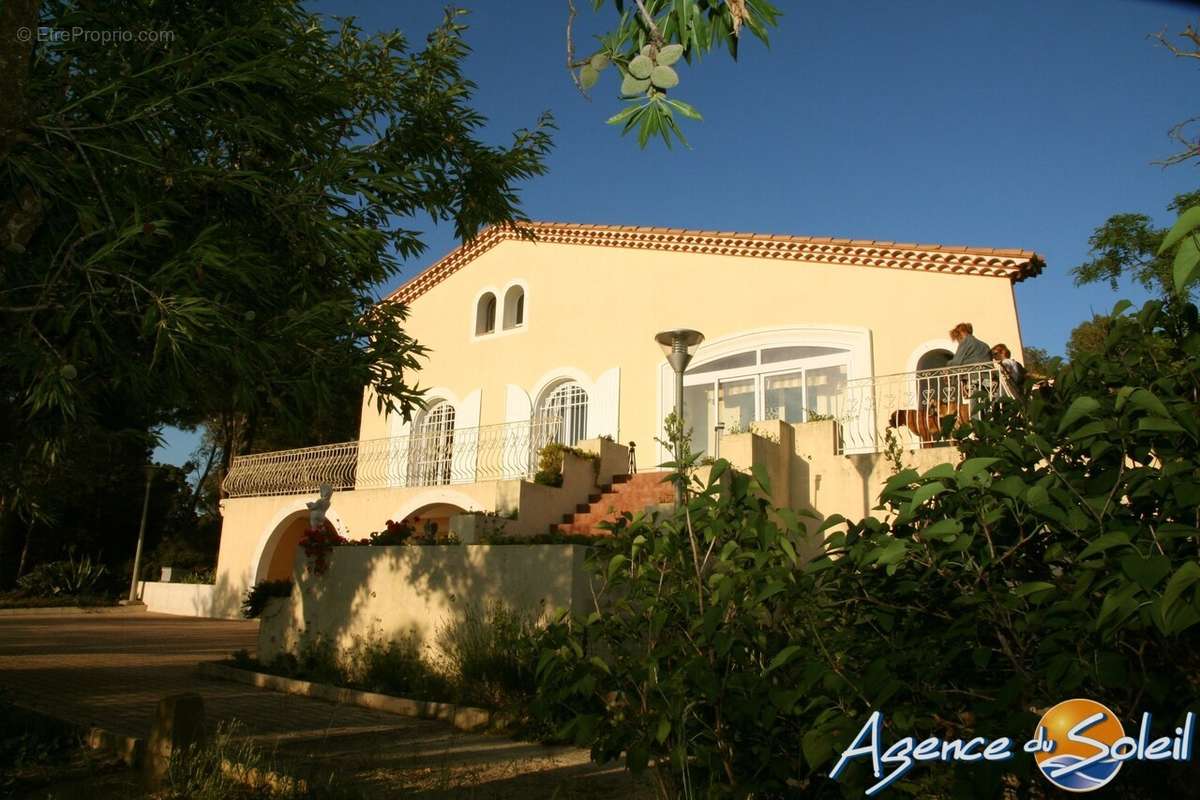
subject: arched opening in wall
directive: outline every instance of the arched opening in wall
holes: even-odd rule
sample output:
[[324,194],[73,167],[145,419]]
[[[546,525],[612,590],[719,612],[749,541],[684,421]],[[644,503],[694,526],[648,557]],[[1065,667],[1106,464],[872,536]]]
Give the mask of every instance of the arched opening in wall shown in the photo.
[[[956,392],[949,376],[934,372],[933,374],[917,374],[915,390],[918,409],[923,412],[935,411],[942,402],[949,401],[949,396]],[[917,360],[917,373],[945,368],[953,355],[950,351],[942,348],[936,348],[925,353]]]
[[409,514],[402,522],[412,528],[414,536],[432,536],[437,540],[443,540],[450,534],[450,518],[457,515],[466,513],[466,510],[457,505],[449,503],[434,503],[422,507]]
[[409,458],[409,486],[425,486],[447,484],[452,480],[455,409],[453,405],[443,400],[432,404],[424,414],[416,426],[416,434],[411,439]]
[[524,288],[518,284],[508,288],[504,298],[503,327],[506,330],[524,326],[525,304],[525,295]]
[[559,442],[569,446],[574,446],[587,435],[587,419],[589,399],[587,391],[576,381],[564,381],[553,386],[546,392],[538,410],[538,418],[542,420],[559,420],[561,424]]
[[476,321],[475,332],[477,336],[493,333],[496,327],[497,301],[495,294],[488,292],[479,298],[476,311]]
[[917,363],[917,371],[942,368],[948,364],[953,355],[949,350],[938,348],[927,352],[921,356]]
[[308,525],[308,511],[299,511],[283,520],[276,528],[269,539],[256,568],[256,581],[267,580],[291,580],[300,541],[303,537]]

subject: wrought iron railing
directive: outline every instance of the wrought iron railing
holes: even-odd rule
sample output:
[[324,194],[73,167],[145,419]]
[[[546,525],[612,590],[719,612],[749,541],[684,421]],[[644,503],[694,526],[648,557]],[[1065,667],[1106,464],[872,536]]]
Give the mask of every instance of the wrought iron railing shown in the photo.
[[335,444],[234,457],[222,486],[229,497],[314,493],[324,483],[338,490],[425,486],[529,478],[536,472],[539,449],[561,438],[563,426],[560,418],[540,417],[530,421]]
[[849,381],[836,403],[834,416],[837,423],[837,453],[880,453],[887,445],[887,431],[891,429],[898,442],[905,447],[924,447],[951,444],[942,434],[943,424],[949,417],[965,421],[978,412],[980,406],[1008,391],[1000,366],[991,362],[971,365],[888,375]]

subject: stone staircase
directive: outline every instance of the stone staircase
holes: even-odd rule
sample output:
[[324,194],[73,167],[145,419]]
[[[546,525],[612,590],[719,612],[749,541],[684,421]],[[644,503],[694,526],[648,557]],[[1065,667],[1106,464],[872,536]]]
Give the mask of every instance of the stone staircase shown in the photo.
[[612,483],[600,487],[600,493],[590,495],[586,504],[579,504],[576,508],[576,513],[564,515],[564,522],[551,525],[551,533],[577,534],[602,536],[608,533],[597,526],[601,523],[615,521],[624,511],[636,514],[644,511],[647,507],[674,503],[674,488],[672,484],[664,481],[667,472],[644,472],[633,475],[614,476]]

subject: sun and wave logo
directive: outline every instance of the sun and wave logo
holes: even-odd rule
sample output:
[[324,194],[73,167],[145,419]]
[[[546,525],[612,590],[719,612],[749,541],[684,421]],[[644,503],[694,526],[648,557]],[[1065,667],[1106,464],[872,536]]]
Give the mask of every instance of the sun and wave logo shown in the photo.
[[1071,699],[1055,705],[1043,715],[1036,733],[1037,738],[1047,745],[1035,754],[1036,763],[1045,778],[1055,786],[1066,791],[1079,793],[1097,790],[1111,782],[1120,770],[1123,762],[1113,756],[1114,745],[1126,736],[1123,727],[1113,712],[1104,705],[1089,699]]

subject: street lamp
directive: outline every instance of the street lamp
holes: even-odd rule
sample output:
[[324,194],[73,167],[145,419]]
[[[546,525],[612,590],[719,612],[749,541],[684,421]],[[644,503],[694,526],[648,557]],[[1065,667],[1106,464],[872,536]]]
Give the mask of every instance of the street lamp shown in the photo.
[[154,474],[158,469],[156,465],[149,464],[144,467],[146,478],[146,483],[143,506],[132,574],[129,595],[126,604],[137,604],[139,600],[137,594],[138,583],[146,529],[151,486]]
[[[681,328],[657,333],[654,340],[661,346],[675,374],[675,412],[680,424],[684,423],[683,392],[683,381],[684,373],[694,354],[695,349],[704,339],[703,333],[690,329]],[[681,507],[684,502],[684,487],[681,480],[676,487],[676,504]]]

